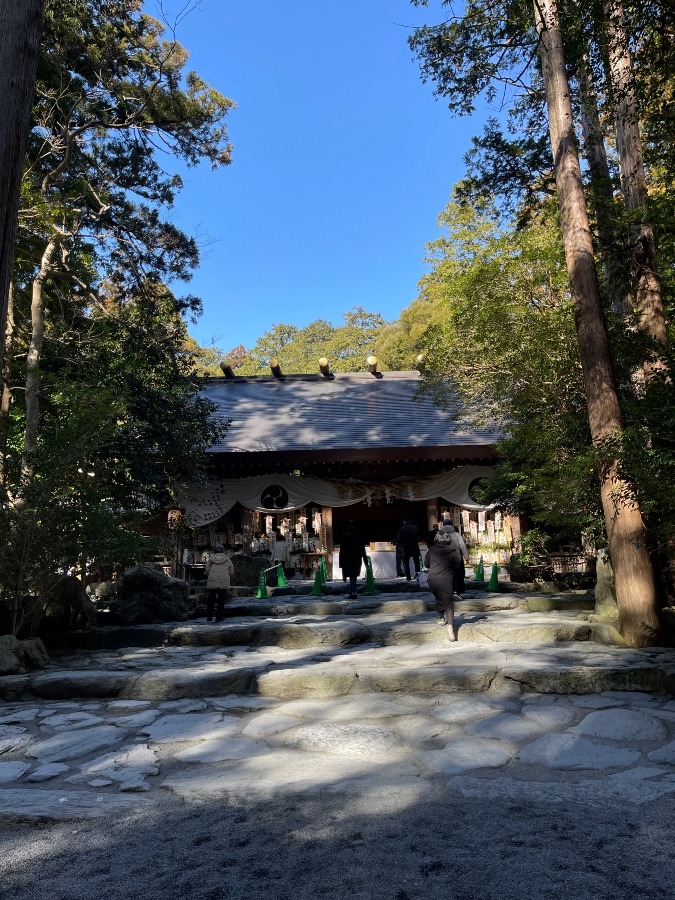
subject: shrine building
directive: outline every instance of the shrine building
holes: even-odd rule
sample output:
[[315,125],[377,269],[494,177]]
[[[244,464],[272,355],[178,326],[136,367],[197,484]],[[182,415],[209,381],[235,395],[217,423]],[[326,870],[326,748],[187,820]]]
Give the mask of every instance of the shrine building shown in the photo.
[[370,551],[376,577],[395,577],[394,539],[405,515],[418,526],[422,540],[445,512],[463,533],[473,557],[506,563],[513,541],[520,536],[518,522],[482,505],[472,498],[472,488],[489,473],[496,456],[497,429],[476,430],[455,418],[453,410],[440,408],[421,390],[420,372],[378,372],[373,364],[367,373],[331,374],[325,364],[320,375],[283,375],[277,365],[270,376],[211,377],[204,383],[203,395],[215,405],[215,417],[227,428],[209,451],[211,476],[207,487],[196,490],[182,487],[177,493],[192,531],[192,545],[183,556],[185,578],[197,577],[209,548],[219,541],[235,552],[268,553],[278,534],[285,536],[291,552],[290,569],[309,579],[323,554],[330,569],[347,521],[352,519]]

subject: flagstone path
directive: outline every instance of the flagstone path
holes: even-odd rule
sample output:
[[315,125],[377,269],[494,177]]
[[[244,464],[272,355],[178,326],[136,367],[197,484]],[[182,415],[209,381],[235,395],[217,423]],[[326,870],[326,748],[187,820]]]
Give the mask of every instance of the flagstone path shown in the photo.
[[[53,658],[47,670],[0,678],[0,694],[5,700],[0,720],[0,823],[71,820],[147,808],[168,794],[188,805],[215,798],[267,797],[305,793],[385,791],[416,800],[440,790],[469,795],[498,789],[502,795],[545,797],[557,802],[576,797],[609,796],[639,802],[675,792],[675,650],[662,648],[640,651],[597,643],[587,618],[588,600],[582,595],[487,595],[475,592],[458,605],[458,642],[451,644],[435,621],[429,594],[318,601],[307,596],[257,602],[236,600],[225,623],[194,622],[107,631],[106,641],[133,639],[135,645]],[[92,634],[82,633],[77,640],[92,641]]]

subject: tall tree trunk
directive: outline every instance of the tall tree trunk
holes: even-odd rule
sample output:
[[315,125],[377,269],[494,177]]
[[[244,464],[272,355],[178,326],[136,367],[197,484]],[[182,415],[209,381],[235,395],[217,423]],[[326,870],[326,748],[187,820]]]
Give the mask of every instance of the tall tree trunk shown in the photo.
[[40,414],[40,360],[44,338],[44,284],[52,269],[52,262],[57,246],[57,238],[51,238],[43,254],[40,269],[33,282],[31,302],[31,321],[32,327],[31,338],[26,361],[27,368],[25,400],[26,410],[22,471],[25,479],[29,478],[32,472],[32,455],[37,448]]
[[[631,55],[629,51],[622,0],[604,0],[607,36],[607,50],[613,98],[617,147],[622,190],[628,211],[636,215],[632,229],[633,261],[635,284],[635,295],[638,318],[637,326],[656,344],[666,348],[668,340],[660,280],[656,265],[656,251],[653,230],[648,211],[648,194],[638,117]],[[665,368],[665,360],[655,355],[645,366],[646,374]]]
[[1,0],[0,5],[0,372],[2,368],[9,287],[11,281],[21,178],[30,124],[31,106],[35,83],[40,38],[42,31],[44,0]]
[[577,74],[579,89],[584,152],[590,176],[590,183],[597,226],[603,270],[610,307],[616,316],[626,323],[631,324],[633,305],[628,289],[627,279],[617,253],[617,234],[613,223],[614,193],[604,141],[604,135],[600,119],[596,94],[594,90],[590,66],[585,55],[579,66]]
[[9,416],[12,397],[11,384],[11,360],[14,331],[14,294],[12,281],[10,283],[8,297],[7,322],[5,336],[5,352],[2,370],[2,393],[0,401],[0,495],[5,495],[5,470],[6,452],[9,429]]
[[622,438],[622,420],[613,374],[594,256],[594,251],[581,174],[562,39],[555,0],[534,0],[534,10],[547,102],[550,134],[567,267],[573,301],[591,435],[598,452],[598,470],[601,498],[616,586],[621,633],[632,646],[645,646],[658,642],[660,635],[659,618],[653,572],[647,548],[645,529],[638,502],[630,486],[622,476],[614,447]]

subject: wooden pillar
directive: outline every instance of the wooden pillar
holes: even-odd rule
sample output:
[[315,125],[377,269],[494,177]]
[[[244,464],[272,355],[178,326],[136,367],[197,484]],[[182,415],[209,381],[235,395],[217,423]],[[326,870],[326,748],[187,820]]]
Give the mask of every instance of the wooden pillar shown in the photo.
[[438,498],[432,498],[427,500],[427,530],[431,531],[434,524],[437,524],[439,520]]
[[322,522],[326,530],[327,567],[327,572],[329,579],[333,579],[332,560],[334,544],[333,539],[333,525],[332,508],[323,506],[322,509]]

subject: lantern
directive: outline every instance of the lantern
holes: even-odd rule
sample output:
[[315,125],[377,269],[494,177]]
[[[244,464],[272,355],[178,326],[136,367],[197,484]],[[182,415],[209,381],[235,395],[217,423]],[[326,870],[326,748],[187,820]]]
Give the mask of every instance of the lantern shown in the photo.
[[170,509],[167,516],[168,526],[170,530],[176,530],[180,525],[182,521],[183,513],[182,509],[176,507]]

